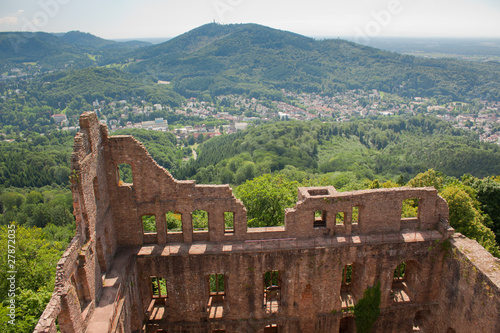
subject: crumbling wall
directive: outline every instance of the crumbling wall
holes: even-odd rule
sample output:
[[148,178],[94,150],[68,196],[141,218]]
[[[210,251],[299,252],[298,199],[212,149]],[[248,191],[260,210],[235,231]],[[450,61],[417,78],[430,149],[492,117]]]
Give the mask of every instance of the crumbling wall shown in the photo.
[[[76,235],[58,264],[55,291],[34,332],[56,332],[56,319],[62,332],[139,332],[145,327],[153,331],[161,328],[168,332],[206,332],[214,330],[230,332],[312,332],[355,331],[352,305],[360,299],[367,288],[380,282],[382,312],[374,327],[376,332],[407,332],[419,327],[426,331],[445,331],[449,328],[459,332],[474,328],[477,321],[483,318],[479,327],[486,332],[500,331],[498,314],[500,310],[498,263],[477,244],[457,238],[451,240],[452,255],[448,255],[448,240],[454,231],[448,224],[448,206],[434,188],[392,188],[339,193],[333,187],[299,188],[297,205],[285,211],[285,226],[268,228],[247,228],[246,209],[228,185],[198,185],[193,181],[178,181],[152,159],[142,144],[130,136],[108,136],[107,127],[99,124],[94,113],[84,113],[80,120],[81,132],[75,137],[71,183],[77,227]],[[208,214],[208,229],[201,231],[193,230],[192,212],[204,209]],[[153,300],[151,277],[165,279],[169,296]],[[210,274],[223,274],[225,286],[224,295],[209,293]],[[411,218],[401,218],[403,202],[406,198],[418,203],[418,215]],[[180,214],[182,229],[177,232],[167,230],[165,212]],[[120,183],[118,169],[119,164],[131,165],[133,184]],[[264,273],[279,271],[279,286],[264,290]],[[155,215],[156,232],[144,232],[142,220],[143,215]],[[150,318],[149,310],[164,306],[163,318],[144,325]],[[263,296],[280,298],[279,310],[271,312]],[[227,231],[224,221],[225,212],[233,213],[235,227]],[[211,319],[210,308],[222,300],[222,315]],[[395,270],[405,266],[405,276],[396,278]],[[353,269],[348,283],[344,273],[348,266]],[[480,257],[472,258],[468,248]],[[477,263],[486,260],[487,266]]]
[[475,241],[458,234],[451,240],[450,254],[445,259],[441,280],[442,284],[439,299],[439,306],[434,314],[431,329],[437,332],[455,332],[459,333],[476,332],[500,332],[500,260],[494,257]]
[[[110,204],[105,172],[103,150],[107,143],[108,134],[106,126],[100,125],[94,113],[86,113],[81,116],[80,121],[81,132],[75,137],[74,150],[71,157],[72,171],[71,179],[74,213],[76,221],[76,235],[58,263],[56,274],[55,290],[51,300],[35,329],[35,332],[56,332],[56,318],[62,332],[84,332],[91,318],[102,291],[101,273],[111,266],[112,258],[116,250],[116,242],[113,236],[114,232],[113,218],[108,211]],[[107,239],[102,238],[102,234],[107,235]]]
[[[121,246],[134,246],[153,243],[164,244],[169,242],[230,241],[252,239],[294,237],[308,238],[327,234],[331,236],[335,235],[396,233],[405,230],[440,230],[447,237],[447,226],[441,227],[441,221],[447,221],[448,213],[446,202],[439,196],[434,188],[404,188],[382,189],[339,193],[332,187],[299,189],[299,200],[296,206],[286,211],[284,228],[277,228],[272,232],[261,233],[259,229],[247,230],[246,211],[241,201],[235,198],[230,187],[226,185],[196,185],[194,181],[177,181],[163,168],[158,165],[147,152],[143,145],[130,136],[115,136],[109,138],[106,150],[106,164],[108,187],[114,189],[110,194],[112,214],[119,223],[116,233],[117,242]],[[169,234],[166,229],[165,214],[168,210],[180,213],[182,217],[182,233]],[[208,212],[208,232],[194,232],[191,213],[196,210],[204,210]],[[419,202],[417,218],[401,219],[402,201],[411,198],[417,199]],[[143,233],[141,219],[142,215],[155,215],[157,233],[153,235]],[[133,177],[133,184],[120,183],[118,169],[119,164],[127,164],[131,166]],[[234,212],[234,232],[225,234],[223,212]],[[326,219],[324,228],[317,228],[314,224],[314,213],[319,210],[325,213]],[[359,222],[354,226],[352,222],[352,207],[359,207]],[[342,212],[346,220],[340,225],[334,220],[337,212]]]
[[[434,278],[434,273],[439,276],[444,254],[442,248],[433,241],[401,244],[387,244],[313,248],[309,249],[293,249],[278,251],[251,251],[211,254],[173,255],[158,250],[156,254],[138,255],[137,262],[141,295],[151,294],[149,276],[159,276],[166,279],[168,292],[164,321],[158,325],[169,332],[182,323],[191,328],[196,323],[216,324],[228,332],[256,332],[263,329],[268,322],[283,323],[292,320],[299,324],[300,332],[313,332],[315,326],[322,326],[316,332],[338,332],[340,319],[349,313],[350,309],[341,307],[342,271],[346,265],[353,264],[352,287],[351,291],[357,303],[366,288],[380,282],[382,295],[382,308],[397,313],[404,321],[411,323],[417,311],[438,301],[440,281]],[[410,302],[395,303],[391,295],[394,270],[400,263],[413,261],[419,263],[418,269],[408,273],[407,279],[413,282],[411,286],[415,291]],[[208,281],[209,274],[224,274],[225,284],[224,313],[222,318],[216,319],[210,318],[207,304],[210,297]],[[264,304],[264,273],[270,271],[279,271],[281,282],[281,303],[276,313],[268,313]],[[400,310],[408,308],[409,303],[417,307],[415,311]],[[144,299],[143,307],[147,308],[151,299]],[[205,326],[190,332],[205,332]],[[392,332],[403,332],[395,328]],[[325,317],[332,318],[325,322]]]

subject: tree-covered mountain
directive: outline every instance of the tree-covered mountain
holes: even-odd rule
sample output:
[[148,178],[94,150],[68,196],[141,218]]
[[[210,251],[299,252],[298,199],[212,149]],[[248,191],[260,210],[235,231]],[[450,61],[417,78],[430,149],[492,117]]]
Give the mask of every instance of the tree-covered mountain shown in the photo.
[[108,40],[95,36],[91,34],[78,31],[72,31],[65,33],[56,35],[65,42],[79,47],[83,49],[103,50],[116,48],[119,49],[129,50],[133,48],[143,47],[152,45],[151,43],[140,41],[133,41],[119,42]]
[[144,43],[110,41],[85,33],[73,31],[64,34],[30,33],[18,32],[0,33],[0,61],[6,67],[16,64],[36,63],[47,69],[68,67],[73,69],[113,64],[139,76],[172,82],[177,92],[185,96],[201,96],[205,93],[216,95],[232,93],[265,96],[280,99],[282,89],[300,92],[310,92],[330,94],[351,89],[378,90],[410,97],[435,97],[442,101],[479,99],[500,100],[500,64],[495,62],[478,63],[448,59],[429,59],[388,52],[339,39],[318,40],[292,33],[254,24],[237,24],[223,25],[212,23],[197,28],[161,44],[148,46]]
[[0,63],[3,67],[14,66],[26,63],[36,63],[48,69],[57,68],[63,68],[65,64],[72,64],[77,68],[92,66],[94,62],[87,55],[74,45],[66,43],[60,38],[51,34],[42,32],[0,32]]
[[126,68],[131,72],[148,74],[160,79],[174,82],[177,91],[187,96],[206,92],[217,95],[232,93],[242,93],[264,95],[276,95],[282,89],[294,91],[331,93],[348,89],[375,89],[407,96],[430,96],[453,100],[479,98],[500,99],[500,63],[476,63],[447,59],[427,59],[388,52],[339,39],[317,40],[289,32],[277,30],[254,24],[221,25],[213,23],[202,26],[161,44],[137,50],[130,54],[137,60]]
[[68,33],[57,34],[53,34],[41,32],[0,32],[0,64],[8,68],[27,63],[32,63],[41,66],[46,70],[55,69],[61,69],[69,66],[73,68],[82,68],[104,64],[108,63],[121,54],[129,52],[140,47],[144,47],[150,45],[150,43],[133,41],[129,42],[117,42],[103,39],[90,34],[77,31],[66,32]]

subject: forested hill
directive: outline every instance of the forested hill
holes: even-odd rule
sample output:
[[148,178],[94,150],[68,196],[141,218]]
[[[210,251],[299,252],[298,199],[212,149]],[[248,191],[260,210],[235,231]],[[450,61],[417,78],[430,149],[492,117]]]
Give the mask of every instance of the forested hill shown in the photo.
[[186,97],[200,97],[207,93],[213,96],[232,93],[280,99],[282,89],[298,92],[312,92],[329,94],[350,89],[377,90],[410,97],[435,97],[441,102],[475,99],[500,100],[500,64],[496,62],[471,62],[448,59],[429,59],[388,52],[339,39],[317,40],[293,33],[253,24],[238,24],[222,25],[213,23],[204,25],[159,45],[152,45],[136,42],[115,42],[77,31],[60,34],[9,32],[0,34],[0,70],[7,72],[17,66],[24,67],[34,66],[42,73],[55,69],[78,69],[108,65],[136,74],[145,82],[161,80],[172,82],[175,91]]
[[126,68],[135,73],[147,73],[160,79],[174,82],[177,91],[187,96],[207,92],[213,94],[243,93],[261,95],[278,95],[280,89],[295,91],[331,93],[347,89],[375,89],[407,96],[430,96],[453,100],[480,98],[500,100],[500,63],[476,63],[446,59],[428,59],[402,55],[364,46],[338,39],[318,41],[307,37],[254,24],[224,25],[215,24],[205,25],[161,44],[140,49],[130,55],[136,61]]
[[173,172],[178,178],[192,178],[200,182],[240,184],[246,180],[259,175],[290,168],[312,173],[344,172],[356,180],[371,179],[394,179],[399,176],[407,181],[417,174],[431,168],[450,176],[459,177],[466,173],[481,177],[500,173],[500,146],[482,143],[472,134],[455,129],[447,123],[430,117],[418,116],[405,119],[397,117],[357,120],[345,123],[296,122],[292,121],[267,124],[251,128],[233,135],[227,135],[211,139],[199,147],[198,159]]
[[73,68],[82,68],[105,64],[112,62],[116,57],[140,47],[148,46],[151,43],[141,42],[117,42],[103,39],[90,34],[77,31],[66,32],[68,33],[54,34],[40,32],[0,32],[0,64],[7,68],[25,63],[31,63],[39,65],[45,70],[66,68],[69,66]]

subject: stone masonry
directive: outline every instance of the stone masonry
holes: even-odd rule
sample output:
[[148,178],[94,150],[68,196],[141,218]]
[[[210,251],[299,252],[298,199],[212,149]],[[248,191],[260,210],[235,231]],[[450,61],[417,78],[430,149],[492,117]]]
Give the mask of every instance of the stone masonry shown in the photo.
[[[71,183],[77,227],[76,235],[58,263],[55,289],[52,298],[35,328],[35,332],[159,332],[357,332],[352,308],[363,296],[365,290],[379,283],[381,291],[381,311],[374,328],[374,332],[500,332],[500,263],[478,244],[454,232],[448,223],[448,206],[434,188],[399,188],[338,192],[332,187],[299,188],[297,205],[285,211],[284,227],[247,228],[246,207],[234,196],[229,185],[198,185],[193,181],[178,181],[152,159],[142,144],[130,136],[108,136],[107,126],[99,124],[95,113],[84,113],[80,119],[81,132],[75,137]],[[418,215],[411,218],[401,218],[403,201],[408,199],[418,205]],[[193,212],[203,210],[208,218],[208,228],[201,230],[193,227]],[[118,167],[122,164],[130,165],[133,183],[120,182]],[[173,212],[180,220],[181,228],[172,231],[167,227],[166,212]],[[145,230],[144,215],[154,219],[155,230]]]

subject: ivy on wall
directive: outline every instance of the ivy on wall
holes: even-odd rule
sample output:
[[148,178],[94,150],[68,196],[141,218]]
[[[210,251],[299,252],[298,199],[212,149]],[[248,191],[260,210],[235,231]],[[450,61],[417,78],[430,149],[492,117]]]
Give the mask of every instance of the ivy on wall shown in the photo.
[[370,333],[380,313],[380,304],[381,300],[380,281],[375,286],[367,288],[364,292],[364,296],[358,302],[354,307],[354,312],[357,331],[359,333]]

